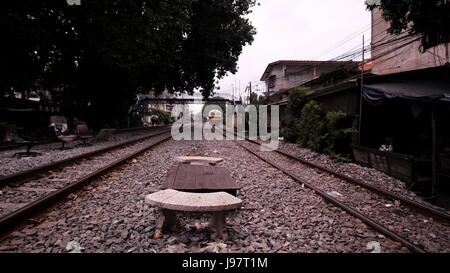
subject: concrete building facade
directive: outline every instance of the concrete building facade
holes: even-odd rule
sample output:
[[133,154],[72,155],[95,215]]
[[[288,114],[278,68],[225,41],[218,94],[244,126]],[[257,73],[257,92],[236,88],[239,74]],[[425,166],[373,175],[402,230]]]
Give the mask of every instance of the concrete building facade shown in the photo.
[[280,60],[269,64],[262,75],[261,80],[265,82],[266,88],[266,95],[268,95],[271,103],[278,104],[287,101],[289,90],[302,85],[310,81],[318,78],[325,74],[341,69],[344,69],[352,66],[356,66],[357,64],[351,61],[347,61],[343,62],[339,61],[314,61],[292,60]]
[[423,52],[421,45],[420,36],[416,35],[410,35],[407,30],[399,34],[390,35],[387,31],[390,25],[383,17],[381,9],[374,9],[372,12],[372,44],[371,48],[373,65],[372,72],[374,74],[383,75],[416,70],[442,66],[450,62],[449,54],[450,50],[449,44],[442,44],[427,50]]

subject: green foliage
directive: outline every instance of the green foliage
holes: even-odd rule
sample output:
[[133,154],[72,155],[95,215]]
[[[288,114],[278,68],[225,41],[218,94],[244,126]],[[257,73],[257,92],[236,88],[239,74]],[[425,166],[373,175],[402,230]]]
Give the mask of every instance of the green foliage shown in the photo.
[[344,112],[328,112],[325,117],[326,128],[323,137],[325,144],[325,152],[332,155],[342,161],[345,157],[341,156],[343,155],[348,156],[348,147],[350,147],[350,142],[351,136],[353,132],[352,128],[347,128],[343,122],[347,116]]
[[267,100],[267,98],[263,95],[259,95],[258,97],[258,94],[254,92],[253,91],[250,95],[250,104],[258,107],[260,105],[265,105]]
[[348,155],[344,155],[346,156],[339,154],[332,154],[331,157],[337,162],[351,163],[352,161],[351,157]]
[[153,90],[159,93],[163,91],[191,93],[198,88],[206,98],[214,91],[215,81],[225,76],[227,72],[236,72],[237,61],[243,47],[253,41],[254,29],[246,17],[255,3],[251,0],[224,1],[220,0],[201,1],[193,0],[131,0],[111,1],[105,0],[81,1],[81,5],[70,6],[63,0],[18,0],[5,2],[0,11],[0,35],[2,39],[2,50],[0,54],[0,96],[29,90],[44,89],[50,91],[53,99],[60,101],[67,114],[82,115],[82,119],[90,118],[97,121],[113,119],[125,116],[137,93]]
[[347,117],[345,113],[339,112],[329,112],[324,116],[320,107],[316,101],[310,101],[301,109],[299,118],[292,118],[288,126],[282,130],[282,134],[287,141],[299,144],[303,146],[314,150],[318,152],[324,152],[329,154],[338,161],[349,161],[349,151],[352,129],[346,127],[345,121]]
[[392,34],[398,34],[407,29],[411,26],[410,33],[422,35],[422,43],[423,49],[427,49],[442,43],[446,43],[450,42],[450,2],[445,0],[381,0],[381,6],[375,4],[371,4],[372,1],[366,1],[366,4],[369,9],[373,9],[378,7],[383,10],[383,16],[390,24],[389,32]]
[[305,93],[311,88],[307,87],[305,87],[301,86],[296,88],[289,93],[288,104],[288,111],[291,113],[292,117],[296,118],[300,117],[302,107],[301,107]]
[[152,115],[156,115],[157,117],[157,123],[162,123],[167,125],[168,124],[172,123],[174,121],[170,114],[170,113],[157,109],[152,109],[151,112]]
[[314,101],[310,101],[305,105],[301,111],[300,119],[296,123],[294,126],[299,133],[296,142],[301,145],[312,149],[317,151],[321,151],[323,146],[323,138],[322,136],[325,124],[321,116],[321,109],[318,103]]

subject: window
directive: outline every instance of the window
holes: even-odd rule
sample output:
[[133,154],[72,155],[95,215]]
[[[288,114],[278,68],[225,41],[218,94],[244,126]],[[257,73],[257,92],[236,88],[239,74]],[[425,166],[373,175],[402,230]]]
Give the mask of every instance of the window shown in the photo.
[[275,86],[276,81],[276,77],[275,75],[271,75],[268,79],[268,87],[270,88],[274,88]]

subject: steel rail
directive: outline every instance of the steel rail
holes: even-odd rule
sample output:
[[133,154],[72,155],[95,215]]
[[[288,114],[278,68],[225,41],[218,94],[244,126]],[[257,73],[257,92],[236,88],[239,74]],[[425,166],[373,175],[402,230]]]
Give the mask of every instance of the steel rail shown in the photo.
[[148,135],[131,140],[127,141],[123,141],[119,143],[99,149],[61,160],[53,162],[40,166],[22,171],[12,174],[6,176],[0,177],[0,187],[7,185],[14,182],[18,182],[26,178],[34,176],[45,171],[61,167],[74,162],[94,156],[116,149],[126,146],[131,145],[144,140],[160,135],[170,132],[170,130],[165,130],[163,131]]
[[[167,126],[159,126],[157,127],[141,127],[125,128],[117,129],[116,128],[112,135],[118,135],[127,133],[142,132],[151,131],[157,129],[164,128]],[[0,145],[0,151],[7,151],[17,149],[24,146],[25,145],[15,143],[13,142],[14,143]],[[55,144],[60,143],[60,141],[58,140],[47,140],[38,143],[32,146],[34,147],[42,145]]]
[[238,145],[257,157],[273,167],[281,171],[288,176],[298,183],[300,183],[311,189],[327,201],[337,206],[353,216],[359,219],[371,227],[394,240],[399,242],[409,249],[414,252],[421,253],[427,253],[424,249],[410,242],[402,236],[390,230],[384,226],[368,216],[363,214],[340,201],[332,197],[320,189],[311,184],[303,179],[297,176],[291,172],[266,159],[250,149],[244,146],[237,142]]
[[66,186],[40,198],[0,218],[0,235],[3,235],[21,223],[32,215],[37,213],[56,203],[71,193],[79,189],[100,176],[112,171],[129,160],[143,153],[159,144],[168,140],[172,137],[169,135],[161,140],[148,145],[109,164],[77,180]]
[[[384,196],[401,201],[405,205],[414,209],[420,210],[423,213],[432,216],[434,216],[446,222],[450,222],[450,214],[446,212],[416,201],[410,198],[388,191],[374,185],[369,184],[365,182],[360,179],[354,178],[344,174],[335,171],[328,168],[312,162],[310,162],[294,155],[279,150],[275,150],[275,152],[282,155],[294,160],[298,161],[303,164],[314,168],[327,173],[350,183],[360,186]],[[253,140],[247,139],[246,140],[252,143],[260,145],[265,145]]]

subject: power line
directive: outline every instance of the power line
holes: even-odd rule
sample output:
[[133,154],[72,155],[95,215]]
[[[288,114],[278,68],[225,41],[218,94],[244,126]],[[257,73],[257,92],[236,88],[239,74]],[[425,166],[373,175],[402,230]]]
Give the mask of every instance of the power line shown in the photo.
[[[395,42],[401,42],[405,41],[414,35],[408,33],[408,34],[399,37],[398,35],[392,37],[388,35],[375,43],[371,40],[382,35],[386,33],[385,28],[382,31],[372,36],[368,39],[363,41],[366,42],[371,41],[370,45],[365,46],[363,50],[358,50],[360,47],[360,45],[357,46],[332,59],[328,60],[331,62],[337,61],[341,61],[349,58],[354,59],[361,56],[362,54],[367,52],[371,52],[371,49],[377,48],[377,50],[386,47]],[[370,60],[377,60],[397,50],[418,40],[419,38],[415,39],[407,42],[397,47],[391,49],[386,52],[382,52],[376,56],[372,56]],[[311,69],[315,65],[311,64],[306,67],[308,68],[286,75],[279,76],[274,78],[276,80],[300,74]],[[338,47],[355,38],[353,33],[343,40],[337,44],[329,48],[333,50]],[[250,83],[257,85],[258,86],[264,82],[260,81],[254,81]],[[384,20],[380,19],[373,25],[375,26],[381,23]],[[292,81],[291,84],[295,84],[303,80]],[[408,29],[400,33],[399,35],[403,34],[409,31]],[[367,28],[365,27],[356,32],[357,33],[361,32],[361,30]],[[353,76],[348,79],[356,78],[359,76]],[[366,62],[362,62],[361,65],[363,66]],[[331,51],[326,52],[321,54],[323,55]],[[340,69],[344,70],[342,67]]]
[[[353,51],[357,48],[358,48],[361,46],[359,45],[342,54],[337,57],[334,58],[329,60],[330,61],[337,61],[344,58],[339,58],[345,54],[347,54],[354,53]],[[387,31],[384,30],[379,33],[378,33],[373,37],[377,37]],[[287,75],[289,76],[306,71],[307,70],[302,70],[295,73],[291,73],[293,74]],[[263,81],[252,81],[253,84],[258,84],[262,82]],[[355,53],[358,54],[360,54],[359,55],[355,55],[355,57],[359,57],[361,54],[359,50]],[[280,79],[285,77],[287,76],[280,76],[276,78],[274,79]],[[370,40],[370,39],[369,37],[367,40],[367,44]],[[375,24],[378,24],[382,21],[379,21]],[[367,48],[370,48],[370,45],[368,45]],[[352,36],[351,34],[349,37]],[[350,56],[352,55],[347,55]]]
[[327,49],[319,55],[313,58],[314,59],[316,59],[336,49],[350,41],[354,40],[355,38],[360,37],[360,35],[371,29],[373,27],[384,21],[380,18],[375,22],[374,23],[372,27],[372,23],[369,24],[358,31],[350,35],[334,45]]
[[[381,53],[375,56],[372,56],[371,60],[377,60],[410,44],[416,41],[421,38],[416,38],[389,50]],[[404,35],[406,36],[398,37],[393,37],[387,41],[382,40],[382,42],[376,43],[372,45],[376,46],[386,46],[391,43],[396,42],[401,42],[405,41],[413,35]],[[289,75],[280,76],[275,78],[275,80],[281,79],[284,78],[295,75],[296,74],[300,74],[308,70],[310,70],[313,65],[309,65],[308,68],[296,72]],[[362,50],[352,56],[354,58],[358,57],[362,55]],[[364,52],[366,52],[370,51],[371,45],[367,45],[369,46],[364,47]],[[295,84],[302,81],[303,80],[300,80],[296,81],[291,81],[290,84]],[[352,79],[357,78],[361,75],[357,75],[353,76],[348,78],[348,79]],[[360,64],[364,66],[364,62]],[[339,68],[342,69],[344,68]]]

